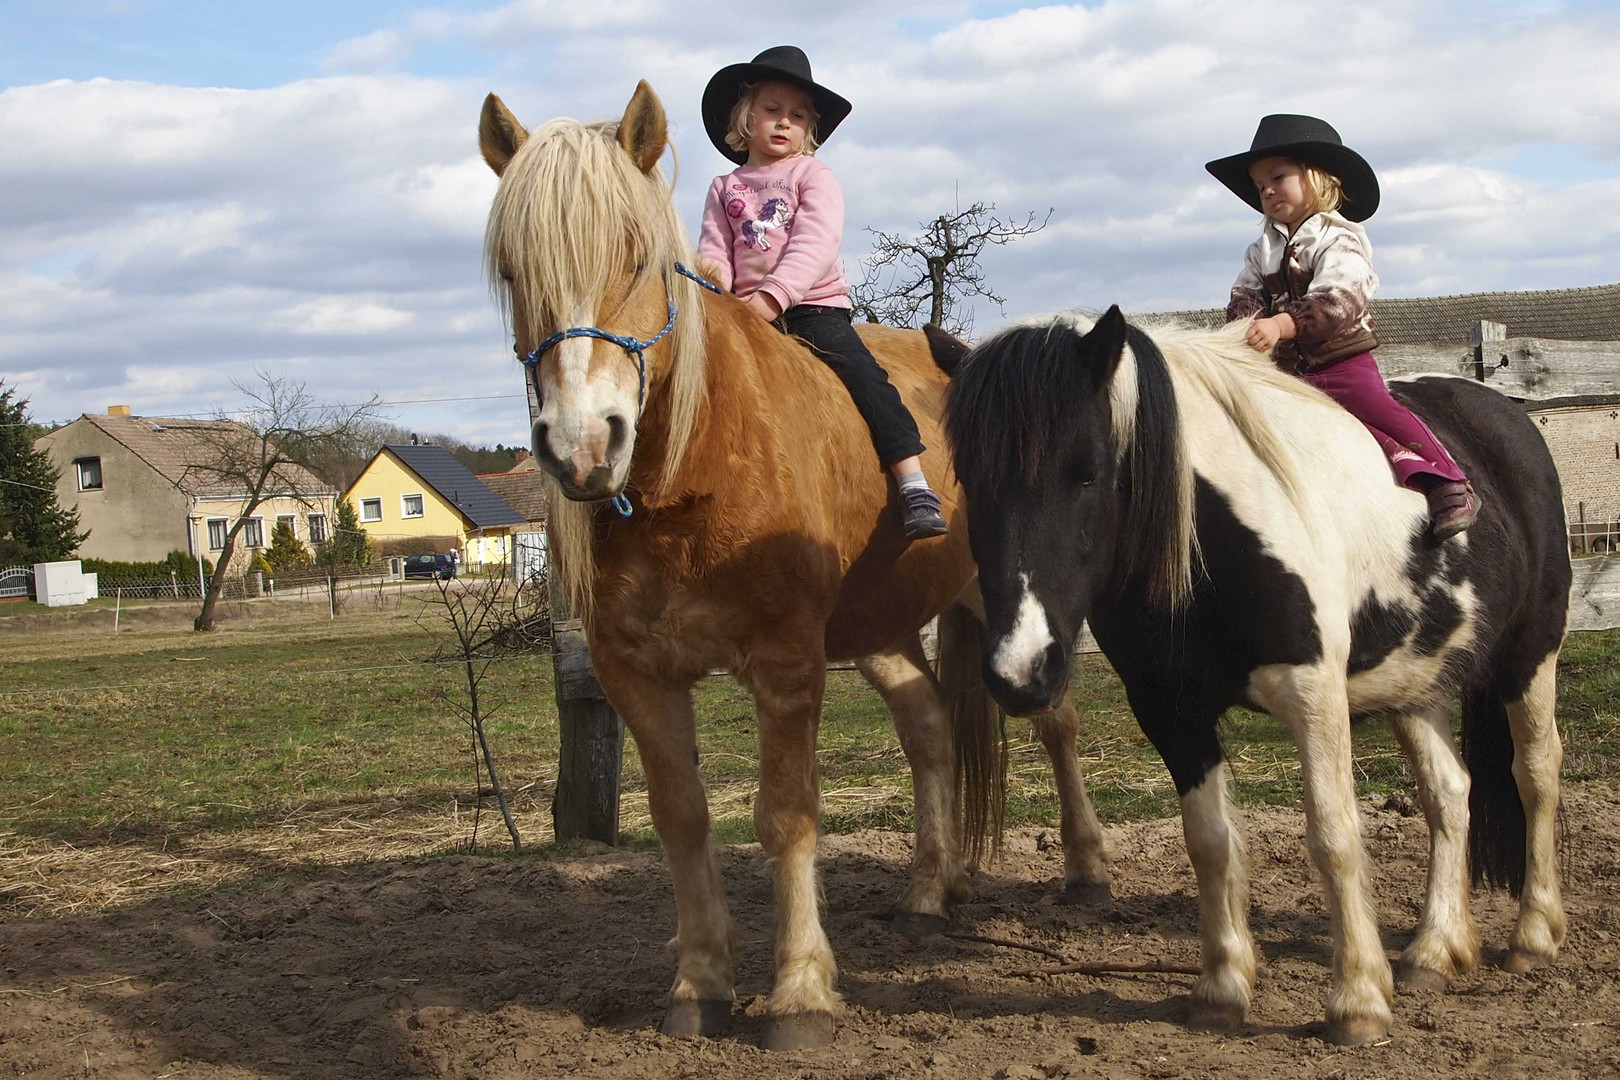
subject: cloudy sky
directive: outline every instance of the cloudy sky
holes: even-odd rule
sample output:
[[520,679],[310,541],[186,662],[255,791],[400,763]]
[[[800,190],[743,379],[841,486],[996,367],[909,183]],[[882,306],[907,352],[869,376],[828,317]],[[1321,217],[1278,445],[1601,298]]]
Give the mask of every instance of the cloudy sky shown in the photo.
[[[1220,304],[1259,219],[1202,171],[1204,160],[1245,149],[1262,113],[1305,112],[1327,117],[1380,173],[1385,196],[1369,227],[1386,297],[1620,282],[1620,5],[1608,3],[1279,2],[1275,0],[1133,0],[1041,7],[945,0],[817,0],[815,18],[713,0],[518,0],[510,3],[293,0],[247,6],[204,0],[0,0],[0,378],[30,398],[36,419],[63,419],[121,402],[148,416],[231,409],[256,368],[295,377],[328,402],[383,396],[398,423],[485,444],[525,440],[520,378],[479,268],[480,240],[495,182],[475,150],[480,100],[493,89],[531,126],[559,114],[594,120],[619,115],[639,77],[663,96],[680,162],[678,202],[694,235],[707,180],[726,166],[703,135],[697,102],[711,72],[783,41],[807,48],[819,79],[853,100],[855,111],[821,153],[846,188],[846,267],[857,279],[868,227],[898,230],[980,198],[1013,213],[1054,209],[1048,229],[985,260],[1009,316],[1118,302],[1138,312]],[[993,307],[976,313],[981,332],[1002,318]]]

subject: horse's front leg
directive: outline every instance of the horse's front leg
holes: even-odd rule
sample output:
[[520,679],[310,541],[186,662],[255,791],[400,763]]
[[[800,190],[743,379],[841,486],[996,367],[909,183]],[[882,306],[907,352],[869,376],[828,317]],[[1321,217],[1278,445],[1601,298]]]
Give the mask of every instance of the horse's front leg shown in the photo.
[[754,808],[756,832],[773,870],[776,916],[775,939],[776,983],[768,1004],[770,1019],[764,1045],[769,1050],[792,1050],[828,1044],[833,1036],[833,1015],[841,1005],[833,986],[837,967],[819,915],[819,889],[815,864],[819,813],[819,781],[815,753],[825,679],[824,657],[819,638],[810,641],[807,634],[797,650],[779,640],[769,655],[750,655],[739,674],[756,698],[761,748],[760,785]]
[[1037,715],[1031,720],[1036,736],[1042,743],[1052,764],[1060,803],[1060,829],[1065,861],[1064,885],[1061,897],[1063,903],[1086,905],[1107,903],[1111,897],[1108,858],[1100,824],[1089,798],[1077,756],[1078,717],[1072,702],[1066,700],[1057,708]]
[[737,930],[728,912],[722,878],[710,836],[710,818],[699,770],[691,687],[624,666],[606,649],[592,657],[598,677],[634,739],[647,781],[651,815],[669,866],[676,899],[677,933],[673,942],[678,960],[669,1009],[660,1028],[665,1035],[718,1037],[729,1026],[734,999],[733,953]]
[[1251,690],[1266,708],[1290,727],[1301,755],[1307,847],[1322,878],[1329,910],[1334,962],[1333,983],[1326,1011],[1328,1041],[1355,1046],[1386,1037],[1392,1021],[1393,979],[1379,936],[1372,904],[1355,796],[1348,700],[1342,659],[1308,668],[1282,665],[1259,669],[1251,677]]

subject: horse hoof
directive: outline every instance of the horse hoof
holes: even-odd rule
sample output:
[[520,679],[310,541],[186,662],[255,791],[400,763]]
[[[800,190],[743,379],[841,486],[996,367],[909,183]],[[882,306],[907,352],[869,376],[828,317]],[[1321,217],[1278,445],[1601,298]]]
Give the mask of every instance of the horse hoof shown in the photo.
[[788,1014],[772,1018],[768,1024],[763,1043],[764,1049],[773,1052],[787,1052],[825,1047],[834,1040],[834,1019],[830,1012],[807,1012]]
[[1510,973],[1517,974],[1525,974],[1551,963],[1553,958],[1511,948],[1502,962],[1503,969]]
[[1111,888],[1108,882],[1095,883],[1075,882],[1066,885],[1060,894],[1059,903],[1065,906],[1088,907],[1105,907],[1111,903]]
[[1326,1041],[1337,1045],[1350,1046],[1365,1045],[1386,1038],[1389,1032],[1389,1020],[1369,1017],[1329,1021],[1326,1032]]
[[1193,1004],[1188,1019],[1188,1027],[1194,1030],[1221,1033],[1231,1032],[1242,1026],[1246,1018],[1246,1009],[1240,1006],[1202,1002]]
[[942,916],[922,913],[901,911],[895,914],[892,921],[892,930],[911,941],[918,941],[931,936],[943,933],[948,925],[948,920]]
[[1401,964],[1396,971],[1396,982],[1402,989],[1418,992],[1443,993],[1449,988],[1451,981],[1450,977],[1434,969],[1405,964]]
[[715,1038],[723,1035],[730,1026],[733,1004],[730,1000],[720,999],[686,1000],[674,1002],[667,1011],[660,1029],[663,1035],[680,1038]]

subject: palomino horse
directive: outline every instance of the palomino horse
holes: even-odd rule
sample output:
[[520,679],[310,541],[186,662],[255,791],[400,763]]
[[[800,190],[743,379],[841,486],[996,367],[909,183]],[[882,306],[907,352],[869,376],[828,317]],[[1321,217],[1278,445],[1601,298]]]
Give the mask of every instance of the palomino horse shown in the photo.
[[[1519,406],[1470,380],[1434,376],[1396,384],[1395,393],[1432,426],[1483,494],[1484,510],[1472,529],[1437,546],[1428,536],[1424,498],[1394,485],[1385,456],[1361,423],[1302,381],[1282,373],[1244,343],[1244,324],[1208,332],[1130,327],[1115,307],[1094,324],[1068,316],[1012,327],[959,359],[946,411],[989,623],[991,692],[1012,713],[1041,708],[1064,695],[1074,637],[1084,618],[1123,680],[1140,727],[1161,753],[1181,797],[1185,839],[1199,886],[1203,965],[1190,1005],[1194,1024],[1228,1027],[1245,1019],[1255,976],[1242,841],[1229,813],[1218,719],[1233,704],[1265,710],[1290,727],[1301,754],[1308,849],[1325,882],[1334,958],[1326,1027],[1330,1040],[1355,1044],[1383,1037],[1391,1021],[1392,980],[1369,900],[1351,762],[1351,720],[1377,715],[1389,720],[1413,769],[1432,840],[1426,907],[1401,963],[1402,982],[1437,989],[1479,962],[1479,932],[1468,911],[1469,871],[1519,889],[1522,904],[1505,965],[1516,972],[1553,960],[1566,933],[1555,851],[1561,747],[1554,719],[1555,664],[1563,637],[1571,576],[1558,478],[1546,446]],[[1466,770],[1452,743],[1448,703],[1461,694]]]
[[[688,248],[658,163],[666,145],[666,118],[655,94],[642,82],[619,122],[593,125],[558,119],[528,134],[494,94],[487,98],[480,127],[481,153],[501,179],[487,229],[487,261],[542,404],[531,436],[535,458],[557,482],[549,526],[556,563],[584,620],[597,676],[636,742],[647,779],[651,812],[670,867],[677,908],[676,969],[665,1033],[718,1034],[732,1009],[734,929],[726,905],[699,768],[691,687],[710,669],[726,668],[754,693],[762,768],[753,820],[775,876],[776,973],[766,1045],[786,1049],[831,1038],[835,965],[819,916],[815,865],[819,795],[815,747],[828,659],[853,658],[889,706],[914,778],[917,835],[910,884],[897,909],[896,928],[913,933],[939,926],[968,888],[956,807],[961,801],[973,852],[997,817],[995,707],[981,683],[982,625],[957,599],[976,596],[959,491],[950,483],[940,417],[946,383],[920,333],[862,327],[933,447],[923,462],[956,525],[947,537],[905,545],[893,494],[858,413],[830,369],[730,296],[716,295],[678,263]],[[1065,704],[1036,722],[1058,774],[1069,892],[1107,892],[1102,836],[1078,771],[1073,707]],[[941,615],[940,679],[923,655],[918,630]],[[965,776],[958,800],[953,729]]]

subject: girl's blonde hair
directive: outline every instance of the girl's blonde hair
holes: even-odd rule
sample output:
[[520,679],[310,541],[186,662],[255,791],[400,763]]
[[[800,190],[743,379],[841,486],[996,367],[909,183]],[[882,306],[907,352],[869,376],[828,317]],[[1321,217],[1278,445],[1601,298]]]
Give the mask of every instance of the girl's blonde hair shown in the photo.
[[[757,83],[744,84],[738,99],[730,113],[725,141],[734,151],[745,152],[752,137],[754,120],[753,107],[760,90],[774,80],[764,80]],[[812,99],[810,106],[810,119],[799,155],[813,156],[820,145],[816,130],[819,114]],[[793,85],[782,81],[781,85]]]
[[1334,212],[1340,208],[1343,200],[1342,184],[1337,177],[1318,167],[1309,163],[1296,160],[1312,203],[1309,209],[1310,213]]

